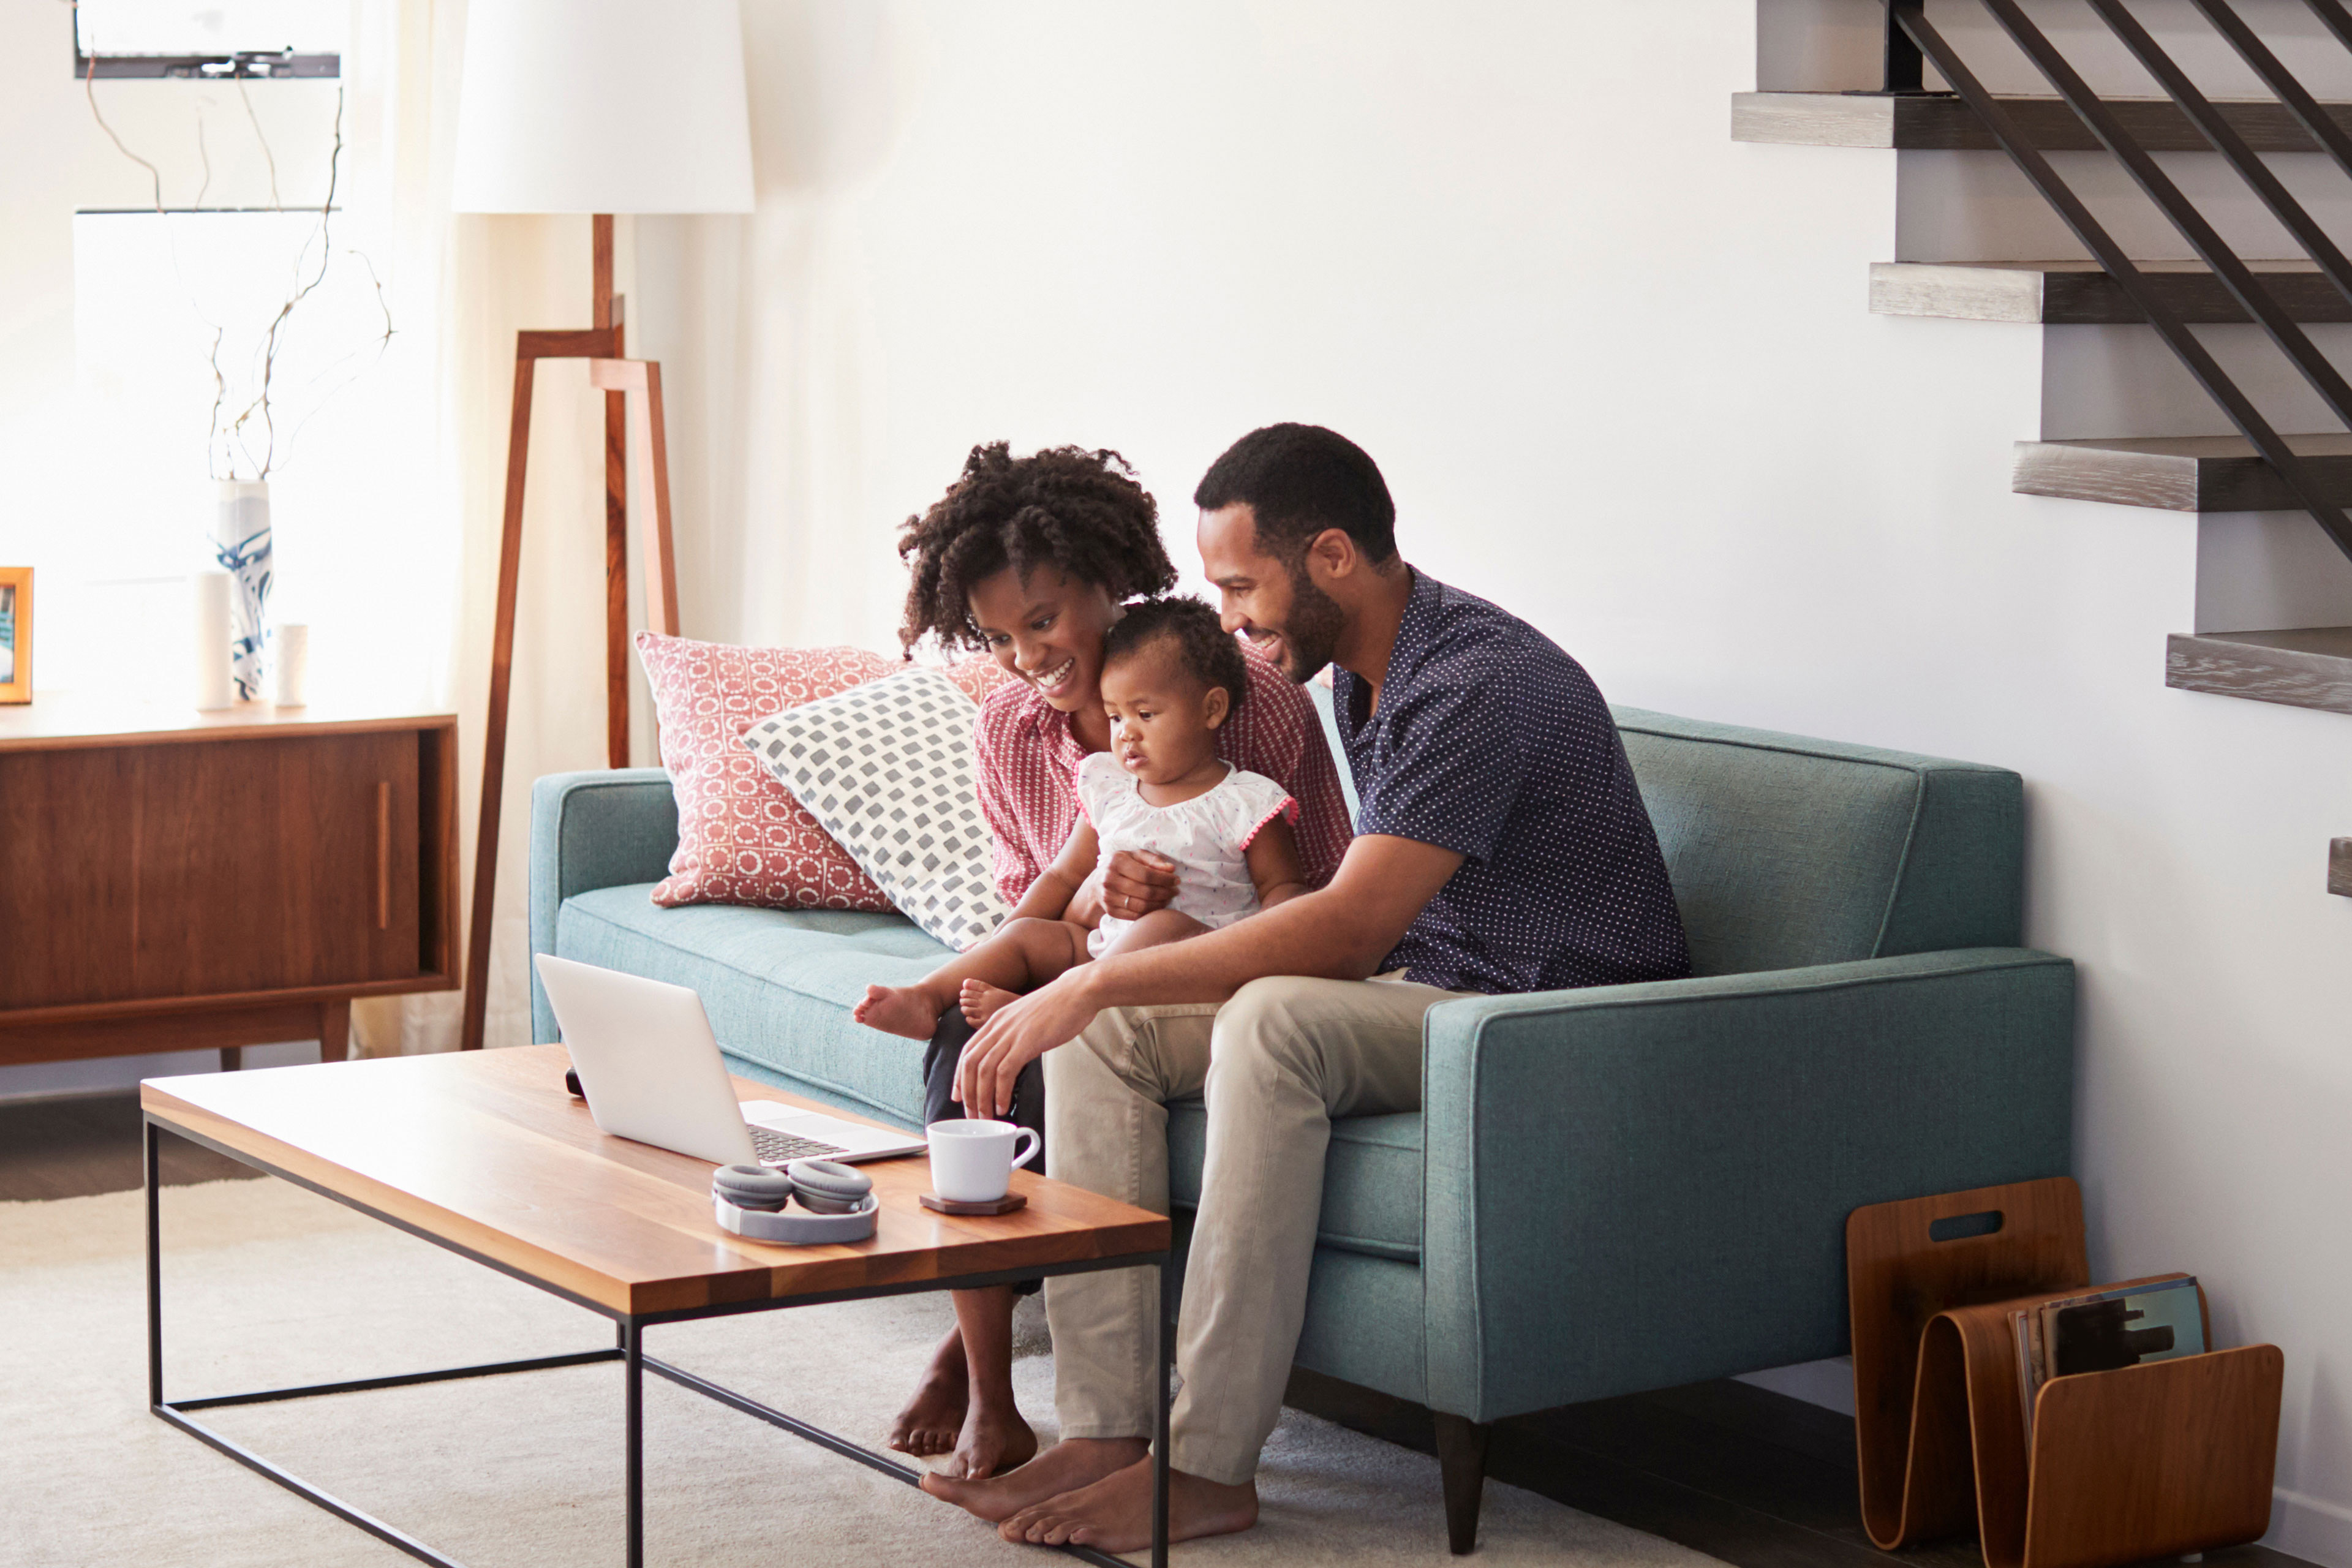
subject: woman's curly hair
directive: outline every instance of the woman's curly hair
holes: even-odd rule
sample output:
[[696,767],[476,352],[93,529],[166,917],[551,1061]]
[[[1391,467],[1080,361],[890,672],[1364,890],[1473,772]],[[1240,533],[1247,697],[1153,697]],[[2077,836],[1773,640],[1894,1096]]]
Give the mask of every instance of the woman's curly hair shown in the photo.
[[1240,708],[1248,693],[1248,667],[1238,641],[1223,630],[1217,612],[1202,601],[1190,596],[1168,596],[1132,605],[1105,636],[1104,667],[1166,643],[1171,648],[1179,667],[1203,689],[1223,688],[1227,693],[1229,715]]
[[928,634],[946,647],[985,647],[967,600],[971,587],[1011,565],[1024,575],[1038,565],[1051,565],[1073,579],[1103,587],[1116,604],[1171,588],[1177,575],[1158,534],[1156,504],[1118,452],[1062,446],[1016,458],[1003,441],[973,447],[958,480],[924,514],[909,518],[900,532],[898,552],[913,572],[900,630],[902,648],[909,650]]

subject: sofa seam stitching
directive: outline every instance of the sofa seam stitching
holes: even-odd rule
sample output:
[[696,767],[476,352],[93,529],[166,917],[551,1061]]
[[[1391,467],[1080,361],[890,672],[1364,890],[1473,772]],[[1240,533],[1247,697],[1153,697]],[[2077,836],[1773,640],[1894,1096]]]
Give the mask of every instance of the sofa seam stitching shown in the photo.
[[1927,778],[1914,773],[1915,793],[1912,813],[1879,926],[1874,935],[1870,957],[1884,957],[1884,948],[1895,910],[1900,900],[1927,803]]
[[[1819,981],[1764,993],[1729,994],[1733,995],[1790,995],[1825,993],[1854,988],[1949,978],[1956,976],[1998,973],[2015,969],[2040,968],[2058,964],[2071,965],[2073,961],[2060,955],[2038,953],[2032,957],[1911,973],[1852,977],[1831,981]],[[1658,1005],[1710,1005],[1729,999],[1722,994],[1701,996],[1660,996],[1619,1000],[1585,1006],[1571,1003],[1558,1004],[1559,1009],[1591,1014]],[[1513,1017],[1535,1016],[1540,1014],[1513,1014]],[[1788,973],[1784,971],[1764,971],[1759,973]]]

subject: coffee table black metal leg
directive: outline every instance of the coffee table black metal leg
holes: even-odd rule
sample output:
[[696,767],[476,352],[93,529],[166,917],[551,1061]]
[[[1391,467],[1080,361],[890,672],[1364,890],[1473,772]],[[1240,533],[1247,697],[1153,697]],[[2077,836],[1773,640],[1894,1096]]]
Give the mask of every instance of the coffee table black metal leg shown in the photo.
[[627,1568],[644,1568],[642,1403],[644,1362],[642,1325],[633,1317],[620,1321],[625,1371],[625,1500]]
[[1158,1267],[1160,1331],[1153,1449],[1152,1568],[1166,1568],[1169,1544],[1169,1505],[1171,1426],[1171,1374],[1173,1364],[1176,1324],[1175,1274],[1171,1259],[1163,1259]]
[[146,1321],[149,1383],[151,1409],[163,1405],[163,1357],[160,1283],[159,1191],[159,1128],[142,1119],[145,1226]]

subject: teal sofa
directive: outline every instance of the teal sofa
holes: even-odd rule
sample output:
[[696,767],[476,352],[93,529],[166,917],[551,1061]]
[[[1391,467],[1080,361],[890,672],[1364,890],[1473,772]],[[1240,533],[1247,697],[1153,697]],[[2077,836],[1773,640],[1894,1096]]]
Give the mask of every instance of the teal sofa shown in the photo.
[[[1693,979],[1447,1003],[1427,1016],[1423,1112],[1346,1120],[1334,1128],[1299,1366],[1428,1406],[1436,1415],[1454,1549],[1471,1545],[1487,1424],[1551,1406],[1833,1356],[1847,1348],[1843,1225],[1859,1205],[2070,1172],[2074,974],[2068,960],[2021,948],[2022,781],[2000,769],[1619,709],[1616,719],[1663,846],[1695,958]],[[533,791],[530,921],[533,950],[656,977],[698,990],[734,1071],[906,1127],[920,1117],[919,1045],[856,1026],[847,1011],[867,984],[913,981],[946,951],[896,915],[651,905],[676,839],[676,811],[665,774],[636,770],[544,776]],[[1197,1199],[1205,1121],[1198,1103],[1175,1107],[1169,1138],[1179,1217]],[[557,1037],[543,995],[534,994],[535,1037]]]

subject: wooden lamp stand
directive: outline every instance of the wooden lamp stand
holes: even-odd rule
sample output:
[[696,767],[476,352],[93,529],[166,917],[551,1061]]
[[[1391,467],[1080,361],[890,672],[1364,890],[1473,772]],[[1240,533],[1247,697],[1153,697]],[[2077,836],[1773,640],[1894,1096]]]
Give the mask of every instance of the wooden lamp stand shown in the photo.
[[613,287],[613,218],[601,214],[593,217],[593,326],[583,331],[519,331],[470,918],[468,923],[461,1049],[479,1049],[484,1042],[489,960],[534,370],[540,359],[587,359],[592,384],[604,393],[606,701],[608,765],[629,765],[629,635],[627,609],[627,469],[631,452],[650,489],[653,505],[643,542],[649,628],[666,637],[677,635],[677,616],[660,373],[657,362],[624,359],[624,326]]

